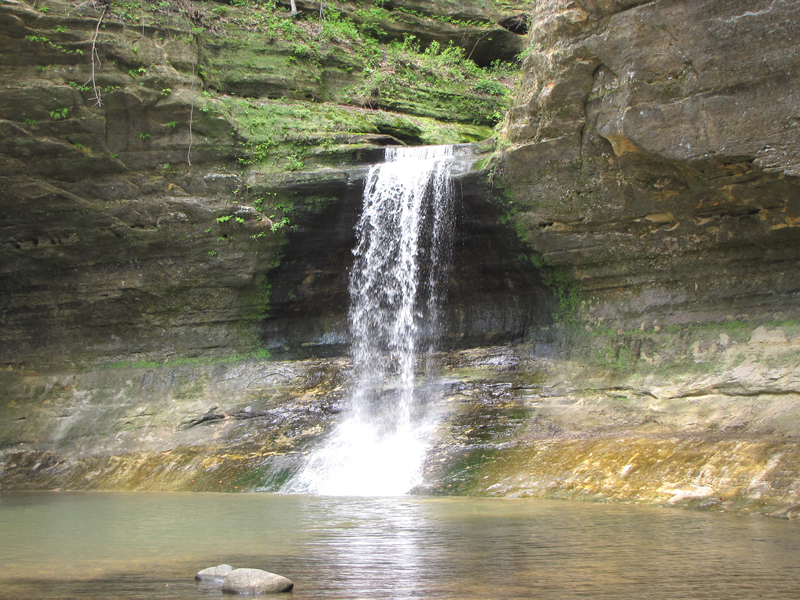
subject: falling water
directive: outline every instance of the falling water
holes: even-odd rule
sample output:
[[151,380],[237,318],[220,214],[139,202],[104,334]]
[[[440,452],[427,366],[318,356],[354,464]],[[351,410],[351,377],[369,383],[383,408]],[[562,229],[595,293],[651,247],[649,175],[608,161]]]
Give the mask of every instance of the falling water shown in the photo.
[[435,404],[417,374],[425,369],[439,332],[439,309],[443,288],[443,272],[448,260],[452,226],[452,187],[450,179],[453,146],[386,149],[386,162],[372,167],[365,182],[362,214],[356,229],[357,242],[349,286],[351,300],[349,318],[352,340],[351,350],[353,362],[348,413],[326,443],[311,455],[305,467],[286,487],[287,491],[304,491],[328,495],[397,495],[405,493],[418,484],[428,441],[436,423]]

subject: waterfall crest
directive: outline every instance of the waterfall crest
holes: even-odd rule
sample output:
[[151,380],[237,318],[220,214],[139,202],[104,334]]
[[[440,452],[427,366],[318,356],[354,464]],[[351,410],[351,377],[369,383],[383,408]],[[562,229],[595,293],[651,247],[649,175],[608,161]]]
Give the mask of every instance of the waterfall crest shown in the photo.
[[453,199],[450,169],[453,158],[453,146],[436,146],[417,148],[392,148],[386,150],[386,162],[372,166],[365,181],[362,212],[356,231],[355,261],[349,279],[352,370],[347,414],[326,443],[312,454],[304,468],[285,487],[285,491],[318,493],[328,495],[402,495],[418,484],[429,437],[436,423],[435,406],[418,376],[433,348],[439,333],[439,310],[444,288],[444,269],[449,259],[453,219]]

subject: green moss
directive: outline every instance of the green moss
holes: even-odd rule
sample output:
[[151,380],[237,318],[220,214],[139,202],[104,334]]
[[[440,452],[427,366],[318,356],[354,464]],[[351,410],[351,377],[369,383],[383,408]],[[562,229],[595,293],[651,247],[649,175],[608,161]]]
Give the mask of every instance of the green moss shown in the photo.
[[483,472],[483,468],[489,465],[501,455],[499,449],[488,447],[467,450],[460,454],[451,456],[446,467],[446,472],[439,482],[437,487],[430,491],[435,495],[484,495],[478,488],[480,483],[478,479]]
[[237,129],[242,164],[257,166],[260,171],[284,171],[289,162],[304,159],[307,167],[334,164],[343,147],[357,148],[371,146],[364,143],[365,135],[393,134],[421,144],[450,144],[486,138],[493,133],[489,127],[440,122],[420,117],[411,117],[383,111],[376,111],[325,103],[278,100],[249,100],[236,98],[227,100],[227,109]]
[[[576,348],[581,348],[590,365],[638,376],[654,375],[661,379],[677,381],[683,377],[694,377],[707,375],[728,368],[739,359],[724,351],[733,344],[747,344],[756,328],[762,326],[771,329],[780,328],[790,339],[800,333],[800,322],[796,320],[780,320],[767,322],[732,320],[697,324],[678,325],[646,329],[617,329],[606,326],[579,326],[577,322],[571,324],[561,334],[572,337]],[[763,359],[769,368],[778,368],[797,364],[797,356],[790,348],[783,352],[771,354]]]
[[578,309],[580,304],[580,300],[577,292],[571,280],[561,270],[548,266],[542,257],[533,255],[530,262],[542,264],[540,268],[544,276],[546,282],[553,292],[556,300],[556,308],[553,314],[554,321],[570,324],[574,324],[578,318]]
[[141,359],[130,361],[116,361],[96,366],[95,368],[106,369],[139,368],[147,369],[167,366],[172,367],[182,366],[228,364],[252,360],[262,360],[270,358],[271,354],[268,350],[262,348],[251,353],[239,354],[233,354],[226,356],[218,357],[169,357],[162,361],[157,361]]
[[615,347],[607,347],[596,349],[594,353],[594,357],[597,364],[604,368],[620,371],[630,371],[635,367],[637,360],[632,351],[628,346],[617,346]]

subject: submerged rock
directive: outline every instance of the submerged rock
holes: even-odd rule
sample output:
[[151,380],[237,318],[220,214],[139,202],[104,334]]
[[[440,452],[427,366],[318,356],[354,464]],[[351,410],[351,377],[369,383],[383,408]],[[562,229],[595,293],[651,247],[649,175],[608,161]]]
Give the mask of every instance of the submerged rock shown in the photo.
[[196,580],[204,582],[216,582],[221,584],[230,572],[234,570],[231,565],[223,564],[215,567],[209,567],[198,572],[195,577]]
[[251,595],[288,592],[292,590],[294,585],[292,581],[282,576],[259,569],[245,568],[233,569],[226,577],[225,582],[222,588],[223,593]]

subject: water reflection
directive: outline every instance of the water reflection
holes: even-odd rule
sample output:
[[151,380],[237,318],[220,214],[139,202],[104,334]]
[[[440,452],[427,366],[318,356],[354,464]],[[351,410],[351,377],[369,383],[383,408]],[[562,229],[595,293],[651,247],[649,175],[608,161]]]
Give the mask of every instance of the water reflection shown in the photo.
[[450,498],[334,498],[253,494],[11,494],[0,500],[0,558],[4,566],[0,579],[0,598],[164,598],[187,599],[221,597],[220,592],[199,589],[191,580],[197,569],[221,563],[262,568],[289,576],[297,584],[291,598],[569,599],[574,598],[622,599],[641,598],[678,599],[756,598],[793,599],[800,597],[800,523],[649,508],[535,501]]
[[[426,522],[430,516],[426,512],[424,503],[398,499],[386,502],[359,498],[346,502],[338,501],[326,503],[307,513],[308,547],[320,563],[320,570],[342,574],[330,582],[327,590],[318,590],[318,593],[333,593],[335,597],[346,597],[353,592],[353,581],[360,581],[358,587],[362,593],[368,593],[377,598],[412,598],[419,586],[416,578],[425,571],[426,553]],[[360,589],[368,584],[369,590]]]

